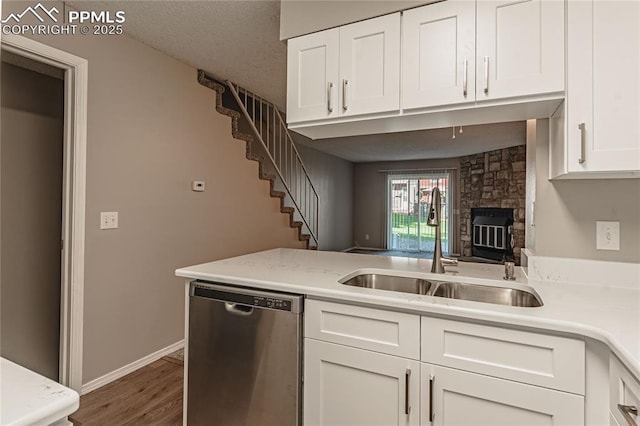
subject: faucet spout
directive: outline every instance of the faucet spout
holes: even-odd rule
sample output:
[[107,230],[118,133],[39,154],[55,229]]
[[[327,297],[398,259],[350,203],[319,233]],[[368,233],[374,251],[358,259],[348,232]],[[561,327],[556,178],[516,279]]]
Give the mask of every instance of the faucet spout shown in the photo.
[[431,204],[429,209],[429,213],[427,221],[427,225],[435,228],[435,239],[434,256],[433,256],[431,272],[434,273],[446,273],[443,264],[443,260],[448,264],[457,265],[457,260],[453,259],[447,259],[442,256],[441,239],[441,194],[438,187],[434,187],[431,196]]

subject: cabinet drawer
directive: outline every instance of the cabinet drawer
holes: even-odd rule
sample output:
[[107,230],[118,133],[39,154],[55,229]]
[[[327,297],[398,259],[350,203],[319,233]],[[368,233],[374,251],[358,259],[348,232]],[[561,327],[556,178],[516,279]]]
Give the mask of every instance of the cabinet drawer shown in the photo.
[[634,426],[640,423],[640,416],[629,413],[627,419],[617,404],[629,406],[633,406],[640,410],[640,384],[626,369],[613,354],[610,358],[610,413],[620,426]]
[[583,341],[495,327],[426,317],[422,317],[421,331],[422,339],[421,360],[427,362],[516,381],[584,395],[585,389],[585,349]]
[[305,304],[305,337],[379,352],[419,360],[420,350],[420,317],[415,315],[322,301],[312,300],[307,300]]

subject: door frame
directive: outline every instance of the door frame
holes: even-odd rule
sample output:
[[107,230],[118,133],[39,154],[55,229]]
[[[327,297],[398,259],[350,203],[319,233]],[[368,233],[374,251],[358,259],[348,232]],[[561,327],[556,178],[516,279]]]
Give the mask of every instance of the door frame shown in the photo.
[[60,347],[59,382],[79,392],[82,386],[83,346],[83,313],[84,291],[86,179],[87,107],[88,77],[88,60],[22,36],[10,35],[3,35],[1,39],[2,49],[24,57],[60,68],[65,71],[64,86],[64,130],[63,197],[61,274]]

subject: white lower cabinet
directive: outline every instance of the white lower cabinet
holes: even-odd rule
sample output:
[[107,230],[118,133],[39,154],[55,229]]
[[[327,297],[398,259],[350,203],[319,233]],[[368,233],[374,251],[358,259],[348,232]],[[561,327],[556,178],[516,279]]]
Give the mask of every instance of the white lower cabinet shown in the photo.
[[640,417],[637,413],[640,406],[640,384],[622,364],[615,356],[611,355],[610,362],[610,401],[611,425],[637,426],[640,422]]
[[474,425],[510,426],[517,425],[584,425],[584,400],[583,396],[553,390],[464,371],[422,363],[421,368],[421,424],[431,424],[435,426]]
[[305,343],[304,361],[305,365],[304,386],[304,424],[334,426],[419,425],[419,396],[420,362],[398,357],[315,340],[306,338]]
[[[338,303],[306,299],[305,305],[304,374],[304,424],[329,426],[382,425],[473,426],[477,425],[506,426],[585,425],[585,346],[583,341],[488,325],[476,324]],[[615,400],[634,401],[629,396]]]

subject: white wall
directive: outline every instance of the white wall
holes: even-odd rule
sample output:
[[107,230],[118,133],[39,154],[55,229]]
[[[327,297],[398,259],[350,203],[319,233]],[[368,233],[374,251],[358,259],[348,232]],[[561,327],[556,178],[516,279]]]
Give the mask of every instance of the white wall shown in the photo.
[[[535,232],[535,255],[597,260],[640,263],[640,179],[580,180],[548,181],[549,153],[548,120],[538,120],[535,124],[535,147],[528,144],[528,148],[534,148],[536,155],[536,189],[534,218]],[[596,222],[599,220],[620,222],[620,251],[605,251],[596,249]]]

